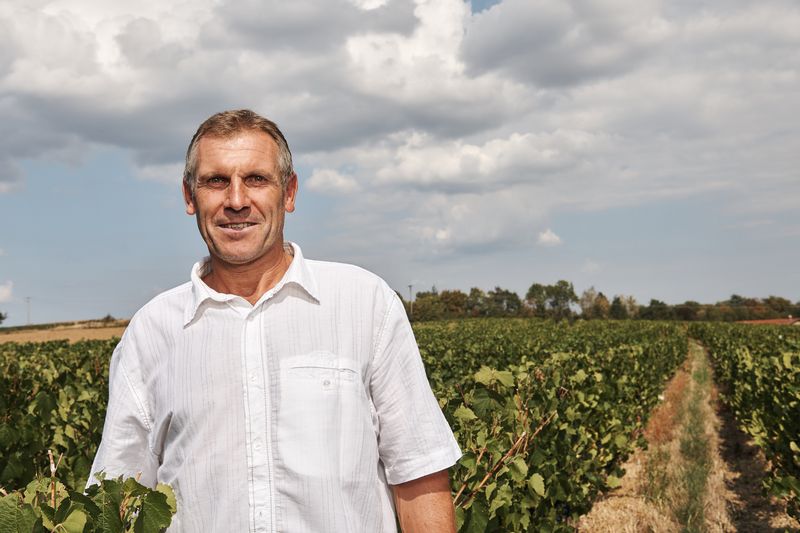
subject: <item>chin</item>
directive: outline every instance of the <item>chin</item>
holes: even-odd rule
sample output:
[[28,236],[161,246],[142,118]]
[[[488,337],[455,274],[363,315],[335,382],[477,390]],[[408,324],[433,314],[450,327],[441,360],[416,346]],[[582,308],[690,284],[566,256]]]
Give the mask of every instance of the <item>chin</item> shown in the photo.
[[258,256],[251,256],[229,255],[221,255],[217,257],[226,263],[234,265],[244,265],[253,262],[258,259]]
[[210,254],[220,261],[230,264],[238,265],[250,263],[258,258],[259,256],[253,253],[248,253],[242,252],[238,253],[230,250],[217,250],[211,251],[210,249]]

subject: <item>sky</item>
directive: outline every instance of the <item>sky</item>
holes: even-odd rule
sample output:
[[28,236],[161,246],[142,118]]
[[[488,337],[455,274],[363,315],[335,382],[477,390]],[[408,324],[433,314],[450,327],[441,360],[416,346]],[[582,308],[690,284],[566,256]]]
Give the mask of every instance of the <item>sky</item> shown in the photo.
[[640,302],[722,301],[731,295],[800,297],[800,5],[794,0],[514,0],[465,2],[461,0],[295,0],[291,2],[217,0],[113,2],[102,0],[0,0],[0,311],[9,314],[4,326],[116,316],[128,317],[159,292],[187,281],[192,264],[208,253],[192,218],[186,215],[180,191],[183,155],[195,128],[212,113],[248,107],[278,122],[289,141],[300,182],[297,210],[287,217],[286,238],[299,244],[307,257],[354,263],[375,272],[406,296],[408,291],[504,287],[523,296],[531,284],[570,280],[578,293],[592,286],[608,295],[632,295]]

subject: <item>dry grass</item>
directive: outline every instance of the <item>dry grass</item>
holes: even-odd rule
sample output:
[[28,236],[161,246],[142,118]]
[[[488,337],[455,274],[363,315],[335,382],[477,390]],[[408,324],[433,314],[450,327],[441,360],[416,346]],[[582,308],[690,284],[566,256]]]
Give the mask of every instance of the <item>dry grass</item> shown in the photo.
[[692,362],[692,377],[689,396],[684,406],[679,443],[679,454],[676,458],[676,468],[670,477],[671,494],[670,507],[674,515],[683,526],[683,530],[689,533],[707,531],[707,509],[708,479],[713,465],[711,457],[712,451],[708,435],[709,421],[706,415],[708,411],[708,401],[711,378],[706,355],[699,346],[692,344],[690,348],[690,358]]
[[66,340],[72,343],[82,340],[103,340],[115,337],[120,337],[125,330],[125,326],[101,327],[92,327],[85,325],[79,325],[77,326],[62,326],[54,328],[37,330],[35,329],[29,329],[4,333],[0,333],[0,344],[8,342],[44,342],[56,340]]
[[680,527],[667,515],[657,507],[647,502],[643,498],[636,496],[613,496],[596,505],[589,514],[581,518],[578,529],[579,531],[605,533],[674,533],[680,531]]
[[704,403],[706,426],[706,434],[710,448],[711,467],[707,482],[707,489],[705,506],[706,527],[709,532],[733,532],[738,531],[728,512],[729,503],[734,495],[728,488],[726,481],[726,475],[729,471],[727,465],[720,452],[720,439],[719,435],[720,421],[713,407],[718,396],[716,388],[712,385],[709,392],[709,401]]
[[[584,532],[613,532],[632,533],[689,531],[767,533],[789,532],[800,533],[800,524],[786,514],[779,501],[764,496],[760,485],[770,469],[763,456],[747,435],[738,430],[731,414],[717,406],[718,393],[710,379],[703,354],[694,346],[691,359],[697,363],[679,370],[665,391],[665,401],[655,409],[644,434],[650,443],[647,451],[638,450],[624,466],[626,473],[621,486],[596,503],[591,512],[579,520],[578,529]],[[681,525],[676,516],[686,519],[693,514],[691,524]],[[703,444],[703,450],[692,450],[692,444]],[[694,475],[695,479],[690,484],[687,479]],[[695,500],[691,501],[689,492],[693,492]],[[696,426],[688,427],[691,418]],[[691,464],[700,457],[701,463]]]
[[[644,432],[649,444],[648,451],[637,450],[623,466],[626,473],[621,480],[621,486],[609,493],[594,505],[591,512],[581,518],[578,524],[578,531],[609,533],[671,533],[680,531],[680,526],[674,519],[666,506],[656,503],[669,497],[666,493],[670,465],[675,462],[669,459],[678,453],[677,441],[674,437],[690,378],[685,364],[668,383],[665,389],[663,402],[658,405],[652,413]],[[660,487],[661,482],[653,478],[660,478],[665,486]]]

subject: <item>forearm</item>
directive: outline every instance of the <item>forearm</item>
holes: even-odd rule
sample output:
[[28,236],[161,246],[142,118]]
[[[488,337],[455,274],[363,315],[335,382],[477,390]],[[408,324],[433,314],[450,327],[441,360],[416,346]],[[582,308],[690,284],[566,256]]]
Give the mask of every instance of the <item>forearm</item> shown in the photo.
[[397,514],[403,533],[455,533],[455,516],[447,469],[409,482],[393,486]]

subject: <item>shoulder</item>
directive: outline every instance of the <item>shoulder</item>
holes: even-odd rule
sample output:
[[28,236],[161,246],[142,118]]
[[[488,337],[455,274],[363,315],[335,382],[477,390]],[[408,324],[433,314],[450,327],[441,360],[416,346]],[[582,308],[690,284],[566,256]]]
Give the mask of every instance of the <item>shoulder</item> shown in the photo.
[[125,375],[129,377],[139,376],[142,380],[153,372],[158,365],[158,361],[173,343],[172,341],[181,329],[185,306],[191,294],[191,283],[186,283],[161,293],[150,300],[134,314],[113,354],[111,371],[115,373],[120,366],[124,368]]
[[334,286],[349,286],[353,285],[363,289],[369,287],[373,287],[393,292],[387,283],[379,276],[364,268],[346,263],[338,263],[334,261],[319,261],[315,259],[307,259],[306,262],[319,283]]
[[380,307],[387,307],[397,296],[396,292],[390,287],[386,281],[379,276],[361,267],[351,264],[327,261],[311,260],[306,260],[309,268],[314,276],[321,294],[351,298],[355,301],[369,302]]
[[154,327],[168,327],[172,324],[181,325],[186,307],[192,296],[192,286],[190,281],[160,293],[145,304],[136,312],[132,318],[128,329],[135,334],[145,329],[151,334]]
[[321,282],[346,282],[389,287],[382,278],[375,274],[363,268],[356,265],[331,261],[311,260],[306,259],[306,263]]

